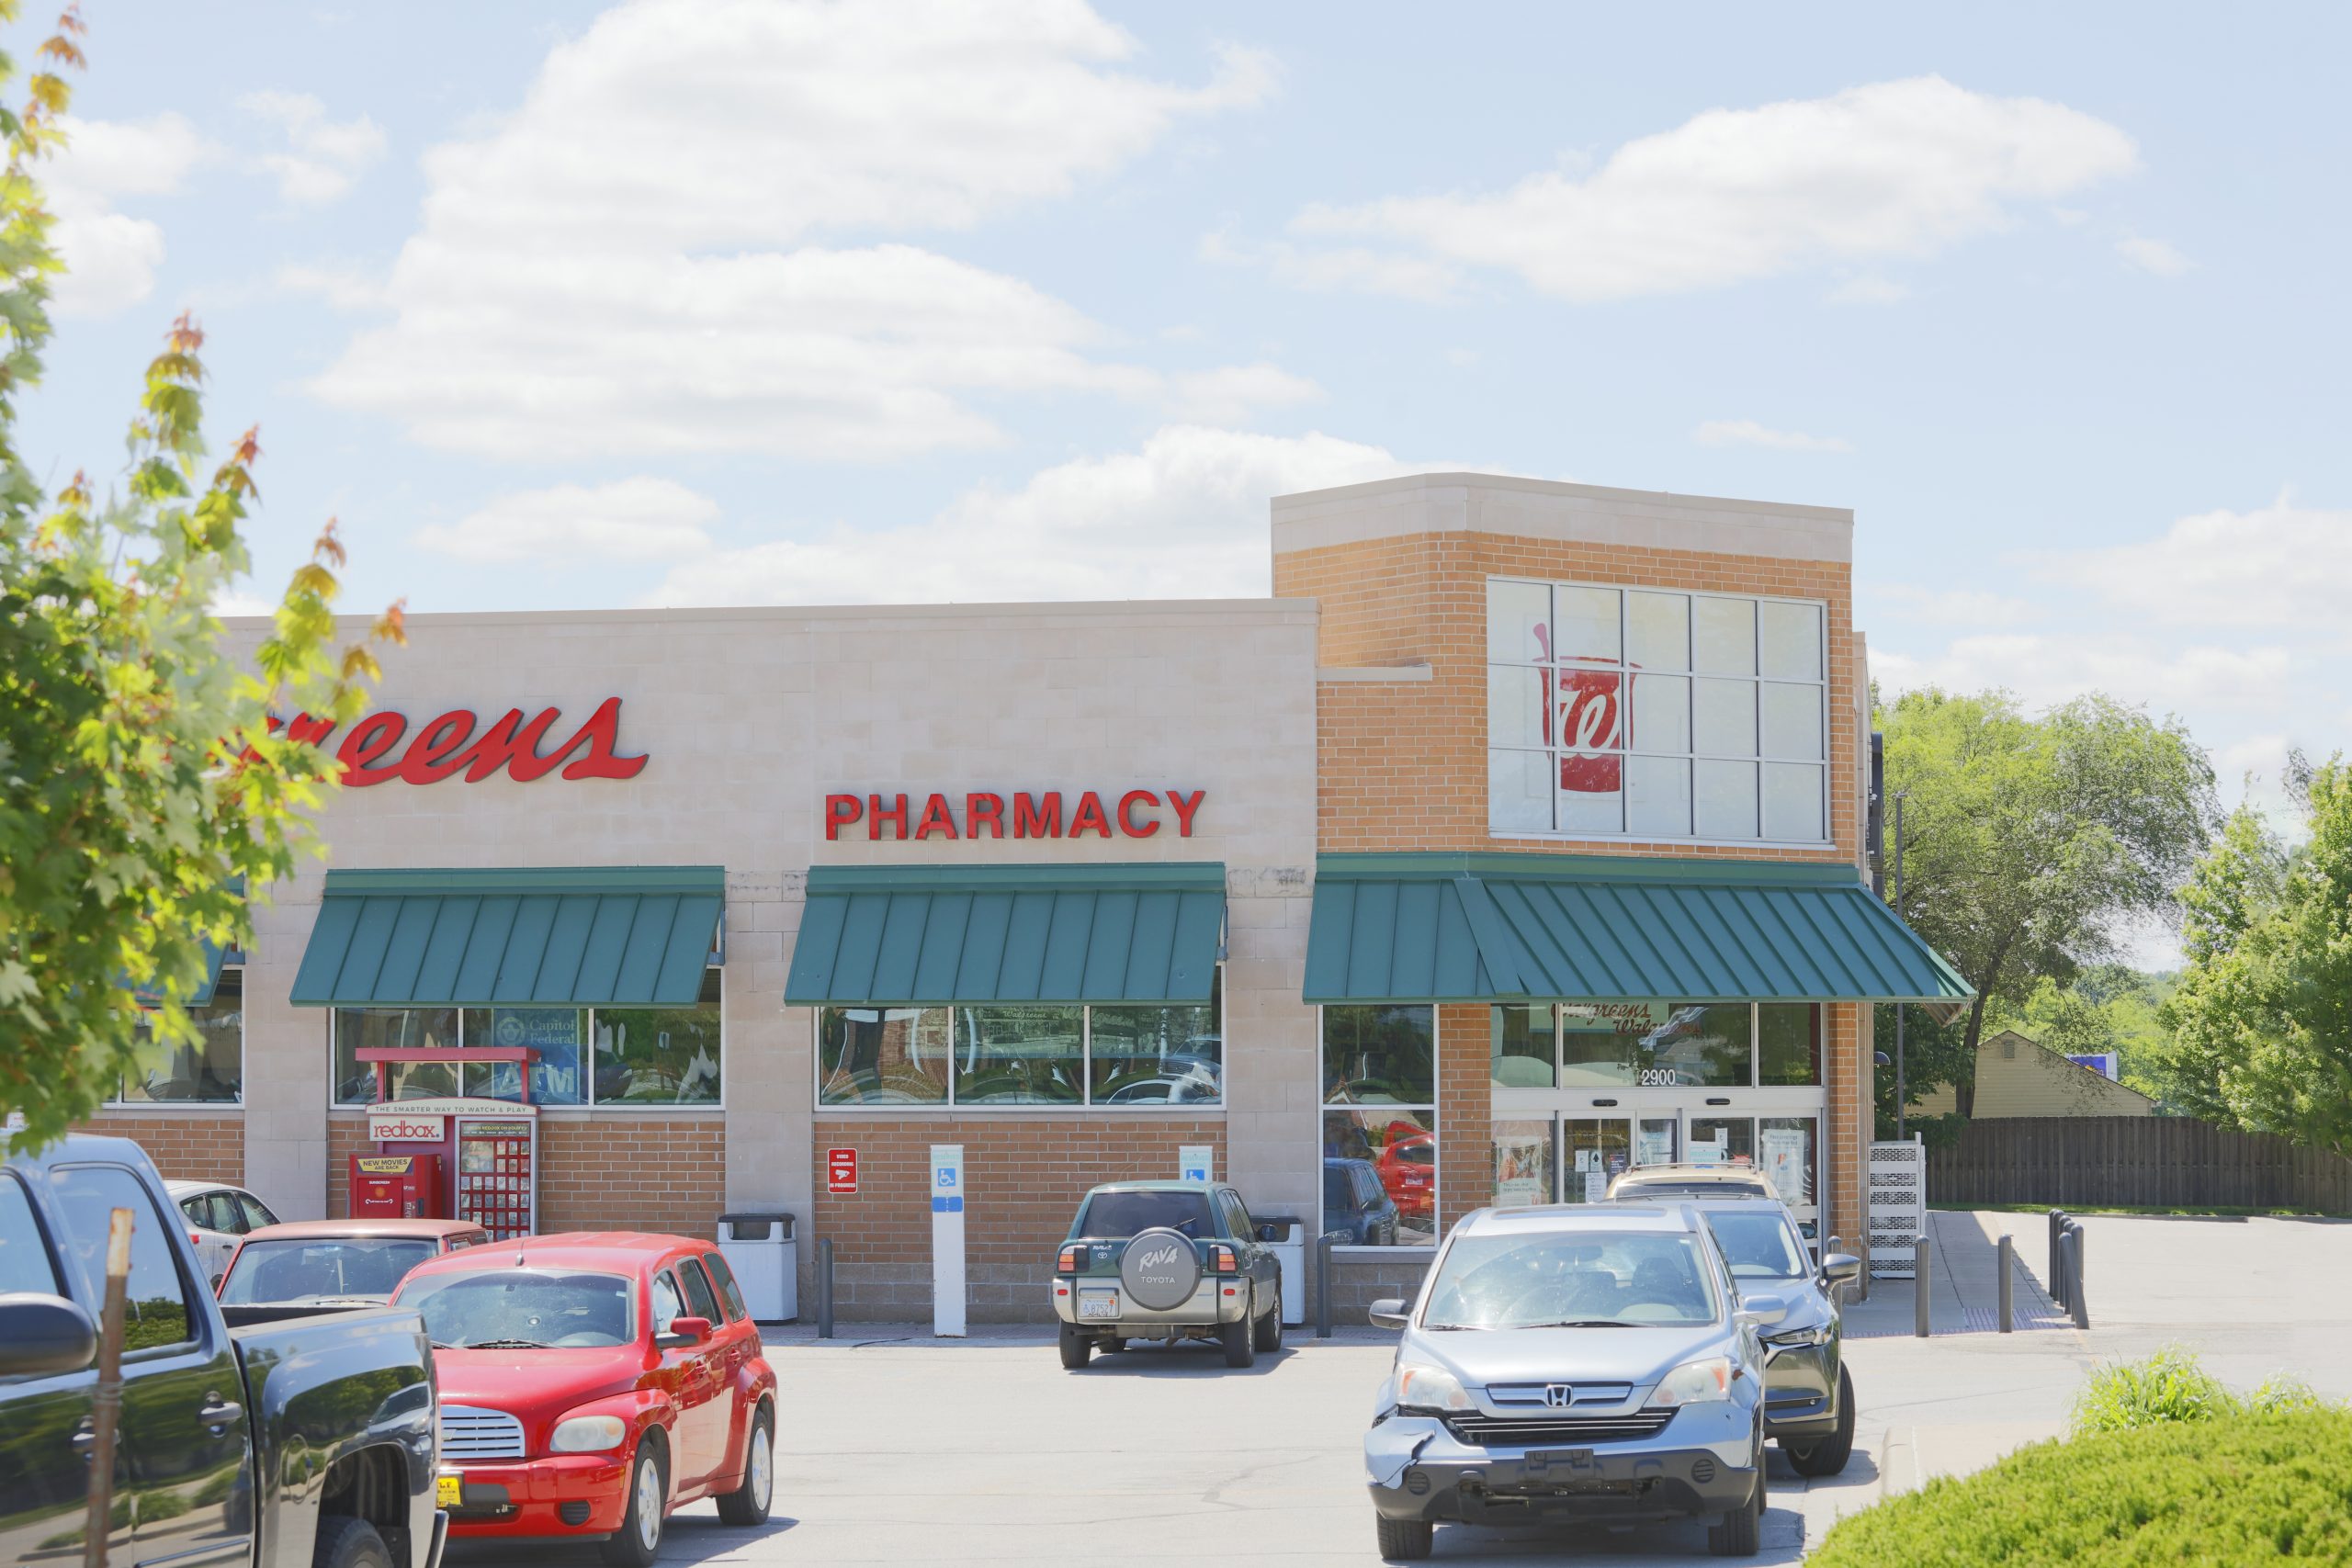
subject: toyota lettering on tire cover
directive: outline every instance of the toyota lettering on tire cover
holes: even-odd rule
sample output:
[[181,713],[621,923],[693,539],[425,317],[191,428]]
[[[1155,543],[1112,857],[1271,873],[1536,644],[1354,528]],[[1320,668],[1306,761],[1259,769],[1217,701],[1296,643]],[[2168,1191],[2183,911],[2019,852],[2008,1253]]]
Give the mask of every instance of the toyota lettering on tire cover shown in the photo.
[[1170,1311],[1189,1302],[1199,1283],[1202,1269],[1193,1240],[1172,1229],[1158,1228],[1140,1232],[1127,1242],[1120,1259],[1121,1282],[1129,1299],[1138,1305],[1153,1311]]

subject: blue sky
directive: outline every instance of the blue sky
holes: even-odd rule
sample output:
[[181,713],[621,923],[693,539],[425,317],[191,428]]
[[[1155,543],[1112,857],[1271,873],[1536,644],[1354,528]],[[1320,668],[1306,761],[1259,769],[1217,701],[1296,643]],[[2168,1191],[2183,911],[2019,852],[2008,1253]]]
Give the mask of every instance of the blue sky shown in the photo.
[[47,388],[32,400],[27,451],[58,476],[110,468],[141,365],[183,305],[208,328],[216,435],[260,422],[266,453],[256,579],[274,587],[326,515],[342,520],[355,609],[405,596],[413,610],[700,603],[1101,597],[1263,592],[1268,494],[1433,466],[1855,507],[1859,611],[1883,681],[2007,685],[2040,704],[2093,686],[2188,717],[2226,779],[2340,747],[2352,722],[2352,445],[2346,442],[2346,16],[2338,8],[1973,7],[1962,17],[1909,8],[967,5],[249,6],[235,12],[92,2],[76,145],[52,174],[71,278]]

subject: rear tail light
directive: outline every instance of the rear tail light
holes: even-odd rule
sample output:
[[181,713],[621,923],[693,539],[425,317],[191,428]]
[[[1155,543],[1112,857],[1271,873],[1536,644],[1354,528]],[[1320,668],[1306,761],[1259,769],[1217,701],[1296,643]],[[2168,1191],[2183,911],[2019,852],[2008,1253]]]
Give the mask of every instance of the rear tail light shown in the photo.
[[1058,1257],[1057,1271],[1065,1273],[1076,1273],[1080,1268],[1086,1251],[1085,1247],[1073,1245],[1061,1247]]
[[1237,1271],[1238,1266],[1237,1255],[1232,1248],[1219,1245],[1216,1249],[1216,1269],[1221,1273],[1229,1273]]

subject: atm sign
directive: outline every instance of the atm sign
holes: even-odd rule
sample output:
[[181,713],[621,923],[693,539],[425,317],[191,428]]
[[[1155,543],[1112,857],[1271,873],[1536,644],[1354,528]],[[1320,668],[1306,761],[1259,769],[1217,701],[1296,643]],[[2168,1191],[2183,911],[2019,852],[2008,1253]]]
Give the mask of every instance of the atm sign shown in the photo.
[[858,1186],[857,1165],[857,1151],[853,1147],[831,1148],[827,1151],[828,1192],[831,1194],[845,1195],[856,1193]]

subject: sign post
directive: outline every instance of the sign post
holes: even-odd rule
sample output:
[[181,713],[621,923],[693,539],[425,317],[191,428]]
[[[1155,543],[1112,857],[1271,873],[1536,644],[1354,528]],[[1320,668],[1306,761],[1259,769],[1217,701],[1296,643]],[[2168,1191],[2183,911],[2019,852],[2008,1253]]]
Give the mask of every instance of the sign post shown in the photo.
[[1180,1180],[1207,1182],[1214,1179],[1214,1145],[1193,1145],[1180,1146]]
[[931,1149],[931,1196],[935,1337],[964,1337],[967,1332],[964,1153],[962,1145],[933,1145]]

